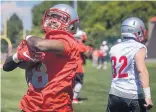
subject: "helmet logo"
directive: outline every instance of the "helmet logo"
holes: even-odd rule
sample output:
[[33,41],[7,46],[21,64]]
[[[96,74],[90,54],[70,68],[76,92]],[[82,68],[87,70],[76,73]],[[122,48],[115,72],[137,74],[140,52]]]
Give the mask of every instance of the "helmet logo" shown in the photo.
[[128,27],[128,32],[131,32],[129,33],[133,32],[133,29],[129,29]]
[[136,17],[130,17],[126,19],[122,22],[121,29],[121,35],[124,37],[130,37],[136,40],[137,41],[141,42],[144,41],[144,40],[146,36],[145,26],[143,22],[143,21]]

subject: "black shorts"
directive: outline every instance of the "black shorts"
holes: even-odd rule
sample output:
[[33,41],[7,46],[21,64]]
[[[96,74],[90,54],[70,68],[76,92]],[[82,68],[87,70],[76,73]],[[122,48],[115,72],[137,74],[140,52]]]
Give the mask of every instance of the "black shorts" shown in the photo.
[[82,73],[76,73],[75,81],[75,85],[78,83],[83,84],[83,82],[84,74]]
[[145,101],[144,99],[130,99],[124,98],[109,94],[108,103],[106,112],[147,112],[146,108],[144,107]]
[[102,59],[102,63],[106,61],[106,56],[103,56]]

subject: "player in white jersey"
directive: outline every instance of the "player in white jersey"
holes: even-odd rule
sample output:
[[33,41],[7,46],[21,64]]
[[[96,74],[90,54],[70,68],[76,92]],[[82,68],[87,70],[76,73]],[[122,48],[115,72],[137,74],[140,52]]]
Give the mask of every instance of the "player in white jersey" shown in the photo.
[[103,51],[102,61],[103,69],[106,70],[107,68],[107,60],[106,60],[108,53],[109,48],[107,42],[108,41],[103,41],[101,46],[100,49],[101,50]]
[[112,82],[109,94],[107,109],[107,112],[146,112],[146,110],[148,110],[152,108],[153,104],[151,98],[149,82],[149,74],[145,64],[145,59],[147,56],[147,49],[145,45],[143,43],[146,39],[146,31],[144,23],[139,18],[133,17],[131,17],[124,20],[121,26],[121,35],[123,39],[123,41],[113,46],[110,51],[110,56],[112,67]]

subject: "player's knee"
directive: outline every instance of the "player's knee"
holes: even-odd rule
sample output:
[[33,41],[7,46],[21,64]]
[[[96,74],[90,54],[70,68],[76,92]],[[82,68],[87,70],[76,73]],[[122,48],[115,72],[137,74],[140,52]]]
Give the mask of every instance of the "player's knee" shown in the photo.
[[81,88],[82,88],[82,84],[81,83],[77,83],[75,86],[74,91],[76,92],[80,92]]

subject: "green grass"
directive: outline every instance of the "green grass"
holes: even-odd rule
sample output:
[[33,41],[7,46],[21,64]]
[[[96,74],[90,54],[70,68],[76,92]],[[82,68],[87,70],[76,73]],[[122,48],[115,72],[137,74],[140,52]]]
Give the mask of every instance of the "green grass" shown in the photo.
[[[110,85],[111,79],[111,72],[110,68],[107,70],[98,70],[94,68],[91,67],[91,63],[89,62],[85,67],[85,74],[84,81],[84,85],[81,92],[80,97],[86,99],[80,104],[75,104],[73,105],[74,109],[74,112],[105,112],[107,103],[107,99]],[[26,93],[27,89],[27,87],[24,74],[24,70],[18,69],[17,69],[12,72],[8,72],[1,71],[1,96],[1,111],[4,112],[18,112],[19,110],[18,106],[21,98]],[[150,74],[150,81],[152,96],[153,101],[154,105],[156,104],[156,73],[156,64],[147,64],[148,69]],[[149,112],[156,112],[156,107],[155,105],[152,110]]]

